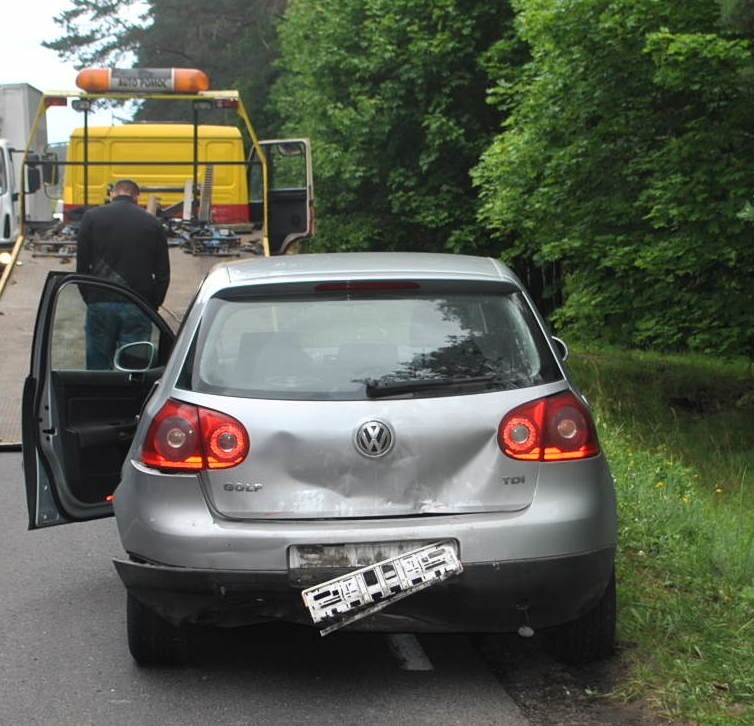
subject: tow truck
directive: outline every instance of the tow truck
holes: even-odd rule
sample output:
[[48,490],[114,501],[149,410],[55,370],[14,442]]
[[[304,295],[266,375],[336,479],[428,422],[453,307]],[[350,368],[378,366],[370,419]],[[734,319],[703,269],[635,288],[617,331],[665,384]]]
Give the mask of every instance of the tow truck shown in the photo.
[[[49,110],[70,105],[83,114],[83,126],[74,132],[66,160],[46,154],[42,162],[28,145],[21,162],[27,184],[20,191],[20,231],[12,248],[0,258],[0,297],[21,250],[27,245],[37,246],[39,254],[68,255],[75,253],[75,233],[78,220],[86,209],[106,202],[102,189],[120,177],[162,179],[162,186],[145,184],[149,209],[162,218],[169,235],[192,254],[239,254],[243,251],[266,256],[289,253],[297,248],[299,242],[315,234],[315,222],[311,150],[308,138],[260,140],[237,90],[211,90],[209,76],[197,68],[85,68],[78,73],[75,91],[43,93],[30,131],[30,141]],[[104,101],[126,102],[135,100],[190,104],[192,124],[162,125],[163,142],[151,145],[143,143],[158,125],[129,124],[131,137],[141,143],[103,143],[103,131],[89,126],[89,114]],[[56,180],[62,168],[67,178],[62,221],[42,237],[30,237],[25,217],[30,195]],[[213,155],[213,144],[206,142],[210,127],[200,123],[202,113],[217,109],[235,111],[238,125],[228,127],[245,141],[249,154],[233,156],[224,151]],[[212,192],[214,180],[220,173],[241,169],[240,181],[231,185],[235,195],[248,212],[246,221],[218,225],[213,218]],[[164,187],[166,177],[182,190],[179,202],[169,195],[177,189]],[[172,203],[162,206],[152,192],[165,194]],[[172,127],[175,131],[168,144],[163,137]],[[139,158],[133,151],[138,147],[145,156]],[[113,129],[123,136],[123,128],[114,125]]]

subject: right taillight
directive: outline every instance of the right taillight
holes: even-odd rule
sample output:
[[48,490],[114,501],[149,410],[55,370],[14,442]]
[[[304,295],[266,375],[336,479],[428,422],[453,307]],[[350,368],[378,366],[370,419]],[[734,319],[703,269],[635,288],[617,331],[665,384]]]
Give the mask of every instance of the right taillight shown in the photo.
[[498,442],[501,449],[506,455],[515,459],[537,461],[557,461],[579,459],[597,455],[600,450],[592,418],[587,408],[571,391],[562,393],[528,402],[510,411],[502,420],[498,428]]
[[236,466],[246,458],[250,447],[249,437],[243,425],[232,417],[221,412],[177,401],[171,399],[167,401],[153,419],[141,451],[141,461],[148,466],[163,470],[178,471],[197,471],[205,469],[220,469]]

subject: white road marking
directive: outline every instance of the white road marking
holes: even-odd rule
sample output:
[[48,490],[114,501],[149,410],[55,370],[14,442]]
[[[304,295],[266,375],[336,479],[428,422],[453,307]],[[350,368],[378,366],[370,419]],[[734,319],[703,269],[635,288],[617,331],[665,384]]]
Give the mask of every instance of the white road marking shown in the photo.
[[429,671],[433,670],[433,665],[417,639],[413,634],[392,634],[387,636],[389,648],[393,655],[398,659],[401,669],[409,671]]

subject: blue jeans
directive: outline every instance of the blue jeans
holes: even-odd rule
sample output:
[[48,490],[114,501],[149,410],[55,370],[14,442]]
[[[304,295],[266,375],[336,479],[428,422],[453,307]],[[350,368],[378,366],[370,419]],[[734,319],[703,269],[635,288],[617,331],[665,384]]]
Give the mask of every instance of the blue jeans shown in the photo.
[[88,304],[85,323],[86,343],[86,362],[88,370],[105,370],[114,368],[113,359],[117,348],[128,343],[151,340],[152,322],[138,306],[124,302],[94,302]]

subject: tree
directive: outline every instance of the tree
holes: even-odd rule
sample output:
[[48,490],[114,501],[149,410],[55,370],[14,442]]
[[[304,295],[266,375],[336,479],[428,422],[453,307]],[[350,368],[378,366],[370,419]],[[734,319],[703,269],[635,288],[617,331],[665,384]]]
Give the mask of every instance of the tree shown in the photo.
[[[120,64],[149,67],[196,67],[208,73],[215,88],[236,88],[240,90],[260,131],[271,130],[275,122],[267,101],[269,87],[274,77],[274,63],[277,53],[275,22],[285,9],[286,0],[217,0],[210,4],[200,0],[71,0],[72,7],[54,18],[64,31],[61,37],[43,44],[82,67],[92,65],[114,66]],[[191,112],[188,104],[176,114],[176,104],[144,103],[136,113],[137,120],[190,120]]]
[[132,55],[139,49],[149,9],[143,0],[70,0],[71,7],[54,17],[54,22],[62,28],[63,34],[54,40],[43,42],[43,46],[56,52],[65,60],[73,61],[81,67],[93,65],[115,65]]
[[709,0],[687,0],[683,3],[658,3],[653,0],[516,0],[518,31],[531,48],[532,60],[504,100],[513,113],[474,173],[483,200],[481,218],[504,247],[505,258],[524,267],[562,264],[565,301],[554,322],[588,338],[598,337],[622,344],[753,354],[749,285],[754,269],[750,232],[738,214],[754,190],[754,150],[750,135],[754,86],[748,81],[753,59],[747,42],[722,34],[717,5]]
[[469,171],[497,128],[500,114],[485,101],[488,82],[483,55],[511,27],[512,15],[506,3],[490,3],[483,0],[438,0],[430,4],[409,0],[300,0],[291,4],[280,27],[281,48],[280,77],[273,91],[277,111],[287,132],[311,136],[315,157],[320,249],[395,249],[481,251],[488,249],[476,222],[476,196],[470,184]]
[[[273,64],[277,54],[277,44],[274,24],[285,8],[286,0],[215,0],[211,4],[201,0],[150,0],[150,25],[145,29],[136,53],[137,65],[148,67],[197,67],[209,74],[214,88],[236,88],[242,93],[259,133],[272,131],[274,117],[269,108],[268,97],[270,86],[275,74]],[[168,111],[164,103],[143,107],[137,116],[137,120],[161,120]]]

